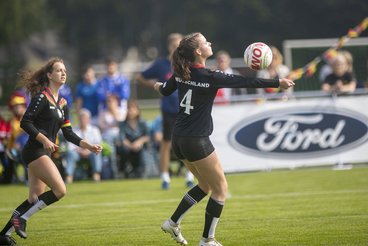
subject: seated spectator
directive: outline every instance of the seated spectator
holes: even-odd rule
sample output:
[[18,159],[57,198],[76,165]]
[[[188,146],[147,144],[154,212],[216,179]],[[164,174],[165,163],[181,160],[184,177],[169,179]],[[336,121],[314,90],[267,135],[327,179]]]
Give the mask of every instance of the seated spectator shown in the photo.
[[8,159],[6,156],[6,147],[7,139],[9,138],[10,134],[10,124],[11,123],[6,120],[0,115],[0,159],[3,171],[2,172],[0,178],[0,183],[10,183],[12,179],[12,174],[11,170],[9,166]]
[[162,122],[162,118],[161,114],[157,116],[148,124],[149,126],[149,130],[150,142],[148,150],[149,152],[150,162],[147,163],[145,174],[149,177],[159,176],[160,172],[160,157],[159,155],[161,143],[163,141]]
[[347,93],[355,91],[357,84],[356,79],[354,73],[352,69],[352,61],[346,53],[340,51],[331,63],[332,73],[328,75],[322,85],[322,90],[326,92],[337,93]]
[[[287,66],[283,64],[283,57],[281,53],[275,46],[271,46],[272,55],[273,55],[272,61],[270,65],[265,69],[261,70],[257,72],[257,76],[258,78],[271,79],[280,79],[284,78],[288,75],[290,70]],[[271,93],[275,93],[279,92],[279,88],[261,88],[257,89],[258,94]],[[289,91],[287,92],[291,92],[292,89],[288,89]]]
[[[10,134],[6,148],[7,155],[8,159],[9,168],[12,169],[13,175],[16,182],[21,181],[26,181],[26,169],[24,165],[23,166],[23,161],[21,155],[21,151],[23,147],[28,139],[28,134],[26,134],[20,126],[20,122],[26,110],[26,99],[23,94],[16,91],[10,96],[8,106],[13,115],[12,119],[10,121]],[[19,178],[17,174],[17,167],[18,163],[24,167],[24,178]]]
[[138,178],[143,176],[145,167],[145,150],[146,144],[149,140],[149,132],[148,127],[146,122],[140,118],[140,110],[136,101],[128,101],[128,109],[127,116],[126,120],[119,125],[119,134],[117,142],[117,148],[120,156],[121,166],[126,178],[134,177]]
[[118,170],[116,157],[116,153],[115,142],[117,137],[119,133],[119,123],[125,120],[126,116],[126,111],[121,109],[118,105],[119,105],[118,97],[113,94],[109,94],[106,99],[106,109],[99,111],[98,120],[98,125],[101,130],[103,140],[109,145],[111,146],[110,162],[112,171],[115,179],[118,177]]
[[97,82],[94,69],[91,67],[87,67],[84,69],[83,76],[83,80],[77,84],[76,89],[76,103],[75,101],[77,111],[78,111],[82,108],[88,109],[91,113],[91,123],[97,125],[98,107],[97,86]]
[[[83,149],[68,142],[66,157],[66,183],[72,183],[74,178],[74,172],[76,168],[78,161],[83,159],[88,160],[91,165],[92,177],[94,181],[100,181],[100,174],[102,166],[102,160],[101,155],[97,155],[93,153],[86,149]],[[97,127],[90,124],[91,117],[91,113],[86,109],[81,109],[78,115],[79,121],[79,127],[74,129],[75,133],[92,144],[97,143],[101,143],[102,139],[100,131]]]

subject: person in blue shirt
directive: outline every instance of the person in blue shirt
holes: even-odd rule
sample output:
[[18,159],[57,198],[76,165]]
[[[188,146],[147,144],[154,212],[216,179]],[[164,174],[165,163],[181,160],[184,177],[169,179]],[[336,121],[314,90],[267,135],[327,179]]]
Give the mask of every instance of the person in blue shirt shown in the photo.
[[66,84],[64,84],[64,85],[60,87],[59,91],[59,95],[64,98],[67,102],[69,108],[71,108],[73,104],[73,95],[72,90],[70,86]]
[[78,111],[83,108],[88,109],[91,114],[91,123],[93,124],[97,124],[98,110],[97,84],[97,80],[95,75],[95,71],[91,66],[87,66],[84,70],[83,75],[83,80],[77,84],[76,89],[76,94],[75,96],[76,100],[75,104]]
[[[171,158],[171,138],[173,126],[179,109],[178,93],[177,91],[166,97],[162,97],[160,106],[162,117],[163,140],[160,145],[160,164],[162,184],[162,189],[168,189],[170,186],[169,166]],[[172,75],[171,59],[172,53],[178,46],[183,36],[182,34],[176,33],[171,33],[168,37],[167,41],[169,54],[168,57],[158,59],[146,70],[137,76],[137,81],[146,86],[153,88],[154,80],[165,81],[169,79]],[[191,172],[188,172],[186,176],[187,184],[189,187],[193,186],[193,182],[194,178]]]
[[126,112],[127,102],[130,96],[130,81],[126,77],[121,74],[118,69],[118,65],[117,61],[113,58],[108,58],[106,61],[107,74],[97,81],[97,96],[99,103],[99,107],[106,108],[106,100],[108,95],[114,95],[118,97],[119,101],[119,107]]

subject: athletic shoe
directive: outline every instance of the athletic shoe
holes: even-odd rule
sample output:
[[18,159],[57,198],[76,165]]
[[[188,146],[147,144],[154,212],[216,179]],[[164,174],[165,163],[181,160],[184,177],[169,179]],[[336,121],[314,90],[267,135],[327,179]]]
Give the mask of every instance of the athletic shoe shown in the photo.
[[192,181],[186,181],[186,186],[189,188],[193,188],[194,186],[194,182]]
[[168,218],[161,226],[161,228],[165,233],[169,233],[174,240],[178,243],[182,245],[186,245],[188,244],[184,237],[182,236],[180,227],[178,226],[172,226]]
[[13,225],[16,232],[20,237],[25,239],[27,238],[26,229],[26,220],[18,216],[14,216],[11,220],[12,225]]
[[199,243],[199,246],[222,246],[222,244],[217,241],[213,238],[202,238]]
[[11,236],[5,235],[0,235],[0,246],[15,246],[17,245],[15,239],[14,240]]
[[170,182],[164,181],[163,180],[161,187],[163,190],[168,190],[170,187]]

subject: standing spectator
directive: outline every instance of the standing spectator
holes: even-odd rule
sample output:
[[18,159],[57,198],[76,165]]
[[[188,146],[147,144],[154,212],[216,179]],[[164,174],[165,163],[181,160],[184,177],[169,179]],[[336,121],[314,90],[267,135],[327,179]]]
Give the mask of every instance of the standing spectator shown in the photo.
[[[271,46],[270,48],[273,56],[271,64],[265,69],[261,70],[257,72],[257,76],[258,78],[269,79],[281,79],[286,78],[289,73],[289,68],[285,65],[283,63],[283,57],[281,53],[275,46]],[[257,90],[259,94],[268,93],[275,93],[279,91],[279,88],[261,88]],[[289,89],[287,90],[291,90],[293,89]]]
[[[160,167],[162,184],[161,185],[161,189],[169,189],[171,181],[169,171],[169,166],[171,159],[171,140],[172,130],[177,114],[179,110],[178,106],[179,104],[177,91],[166,97],[162,97],[160,106],[162,118],[163,139],[160,146]],[[168,37],[167,42],[168,46],[167,47],[169,53],[167,57],[156,60],[149,68],[137,76],[137,80],[144,85],[153,88],[154,84],[154,80],[165,81],[169,79],[172,75],[171,59],[173,51],[177,48],[183,36],[178,33],[171,33]],[[186,177],[186,181],[189,186],[192,186],[194,178],[192,174],[188,170]]]
[[[230,74],[235,74],[239,75],[239,73],[235,70],[231,68],[231,57],[229,53],[223,50],[221,50],[216,53],[216,69],[225,73]],[[217,93],[215,99],[215,103],[218,104],[225,104],[230,102],[232,94],[233,95],[242,95],[247,93],[246,88],[220,88]]]
[[339,93],[344,93],[353,92],[356,88],[357,84],[355,76],[352,70],[352,59],[349,63],[346,54],[339,52],[331,63],[332,73],[328,75],[322,85],[322,90],[326,92]]
[[91,115],[91,123],[97,125],[98,107],[97,84],[97,82],[94,69],[90,66],[89,66],[84,69],[83,74],[83,80],[77,84],[76,89],[76,103],[75,101],[77,111],[78,111],[82,108],[88,109],[90,111]]
[[73,98],[73,94],[72,90],[70,86],[66,84],[62,85],[59,91],[60,96],[64,98],[67,102],[69,108],[73,108],[72,107],[74,101]]
[[[21,78],[28,92],[32,95],[32,99],[21,121],[21,126],[23,130],[29,134],[29,138],[22,152],[22,158],[28,169],[28,185],[29,191],[28,198],[17,207],[13,213],[10,219],[0,232],[0,244],[5,245],[13,245],[15,240],[11,238],[11,234],[14,230],[21,238],[27,238],[26,227],[27,221],[31,216],[62,198],[66,193],[66,187],[58,169],[50,157],[59,147],[55,144],[58,131],[61,129],[65,138],[76,145],[89,150],[97,154],[101,152],[102,148],[99,144],[92,144],[82,139],[73,132],[69,118],[69,112],[66,100],[59,95],[59,89],[66,81],[67,75],[65,66],[63,60],[56,58],[52,58],[48,63],[34,73],[25,72],[21,73]],[[50,187],[50,190],[45,191],[46,187]]]
[[110,161],[111,167],[114,177],[114,178],[118,178],[118,171],[116,153],[116,147],[115,145],[116,139],[119,133],[119,123],[125,120],[127,112],[119,107],[119,100],[117,96],[113,94],[109,94],[111,95],[107,95],[106,102],[106,108],[100,111],[98,117],[98,125],[101,129],[102,135],[103,140],[110,146]]
[[[74,179],[74,170],[75,172],[77,162],[83,159],[89,160],[90,165],[91,163],[92,177],[93,181],[97,182],[100,181],[100,176],[102,165],[102,160],[101,155],[97,155],[87,149],[83,149],[68,142],[66,157],[66,183],[72,183]],[[78,112],[79,123],[79,127],[74,129],[75,133],[85,139],[89,142],[93,144],[101,143],[102,139],[100,131],[98,128],[90,123],[91,119],[91,114],[88,109],[83,108]]]
[[106,61],[107,74],[100,79],[97,83],[97,94],[99,102],[99,110],[106,108],[106,101],[108,95],[113,95],[117,96],[118,100],[118,105],[122,112],[126,112],[127,108],[127,101],[130,96],[130,83],[128,79],[119,72],[118,68],[118,64],[116,60],[112,58],[108,58]]
[[[149,141],[149,130],[146,121],[140,118],[140,110],[137,101],[128,101],[128,111],[126,120],[119,125],[119,136],[117,141],[118,151],[120,155],[122,169],[128,179],[130,177],[135,177],[137,178],[142,177],[145,169],[145,146]],[[128,162],[132,166],[130,167],[128,166]]]

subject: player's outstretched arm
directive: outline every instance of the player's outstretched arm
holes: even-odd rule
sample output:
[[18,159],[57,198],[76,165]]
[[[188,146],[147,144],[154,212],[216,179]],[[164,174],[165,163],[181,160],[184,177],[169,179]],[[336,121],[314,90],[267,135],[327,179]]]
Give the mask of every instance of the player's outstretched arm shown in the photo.
[[103,147],[101,145],[97,144],[91,144],[85,140],[81,140],[80,143],[80,147],[86,149],[87,149],[96,154],[98,154],[102,151]]
[[287,89],[294,86],[295,85],[294,81],[293,81],[289,79],[283,78],[284,79],[279,79],[279,87],[282,89]]

